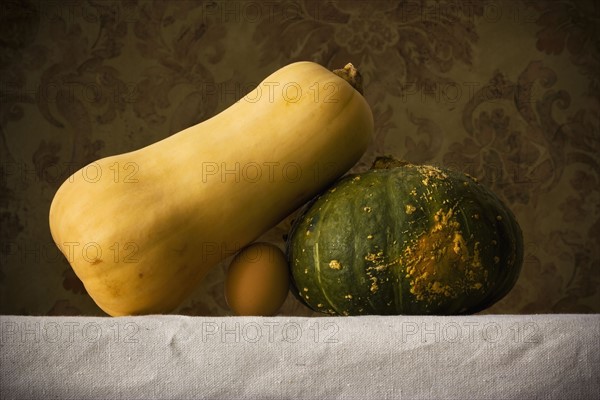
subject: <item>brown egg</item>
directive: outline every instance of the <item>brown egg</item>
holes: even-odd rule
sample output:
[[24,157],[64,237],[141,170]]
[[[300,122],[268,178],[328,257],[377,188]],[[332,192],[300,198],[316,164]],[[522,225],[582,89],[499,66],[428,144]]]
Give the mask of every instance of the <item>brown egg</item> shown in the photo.
[[258,242],[250,245],[241,250],[233,259],[230,264],[227,272],[225,284],[225,295],[228,305],[236,315],[245,316],[271,316],[276,314],[286,299],[289,289],[289,272],[285,254],[276,246],[268,243]]

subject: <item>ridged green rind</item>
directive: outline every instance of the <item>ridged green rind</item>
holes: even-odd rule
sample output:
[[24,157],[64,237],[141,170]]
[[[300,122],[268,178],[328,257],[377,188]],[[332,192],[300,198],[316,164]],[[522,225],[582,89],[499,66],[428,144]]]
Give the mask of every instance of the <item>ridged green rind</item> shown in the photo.
[[469,314],[489,307],[509,292],[518,278],[523,258],[523,242],[521,230],[513,214],[490,190],[466,175],[446,169],[409,164],[389,169],[374,169],[361,174],[346,176],[308,205],[294,223],[288,239],[287,251],[294,291],[297,297],[314,310],[332,315]]

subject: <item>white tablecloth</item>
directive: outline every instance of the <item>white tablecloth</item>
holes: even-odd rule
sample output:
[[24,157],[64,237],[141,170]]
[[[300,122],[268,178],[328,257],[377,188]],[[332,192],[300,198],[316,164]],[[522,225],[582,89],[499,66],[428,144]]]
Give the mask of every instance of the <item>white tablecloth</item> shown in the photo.
[[0,398],[121,399],[168,399],[215,398],[280,399],[291,398],[314,399],[348,398],[353,399],[600,399],[600,315],[488,315],[456,317],[380,317],[294,318],[188,317],[169,315],[119,318],[0,316]]

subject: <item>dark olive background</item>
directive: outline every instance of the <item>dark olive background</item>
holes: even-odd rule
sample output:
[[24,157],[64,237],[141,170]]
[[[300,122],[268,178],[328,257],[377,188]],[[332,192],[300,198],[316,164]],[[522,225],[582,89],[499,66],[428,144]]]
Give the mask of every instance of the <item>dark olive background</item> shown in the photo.
[[[524,269],[513,291],[485,313],[556,313],[600,311],[600,31],[600,8],[595,1],[403,1],[290,1],[284,2],[134,1],[30,1],[4,1],[0,13],[1,221],[0,314],[102,315],[54,245],[48,229],[48,209],[55,190],[70,173],[99,158],[140,148],[202,121],[227,108],[273,71],[296,60],[311,60],[333,69],[352,61],[364,74],[366,98],[374,111],[376,138],[354,171],[365,170],[377,154],[390,154],[410,161],[448,167],[474,175],[490,188],[513,210],[523,230],[525,242]],[[226,261],[216,267],[177,312],[190,315],[229,315],[222,291]],[[261,237],[282,247],[291,217]],[[314,315],[290,295],[281,313],[288,315]],[[236,250],[209,243],[205,249],[230,255]],[[123,180],[130,171],[120,167],[108,172]],[[141,219],[149,211],[124,209],[123,213],[137,212]]]

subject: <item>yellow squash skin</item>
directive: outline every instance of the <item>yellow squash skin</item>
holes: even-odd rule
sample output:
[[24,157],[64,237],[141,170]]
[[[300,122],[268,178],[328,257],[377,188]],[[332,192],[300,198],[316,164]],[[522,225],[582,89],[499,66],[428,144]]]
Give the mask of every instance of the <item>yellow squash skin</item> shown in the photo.
[[373,117],[364,97],[346,81],[320,65],[310,62],[297,62],[284,67],[267,77],[256,89],[221,113],[205,121],[139,150],[98,160],[76,172],[60,186],[51,205],[49,219],[52,237],[97,305],[109,315],[116,316],[170,312],[185,299],[211,267],[257,238],[350,169],[364,153],[373,135]]

